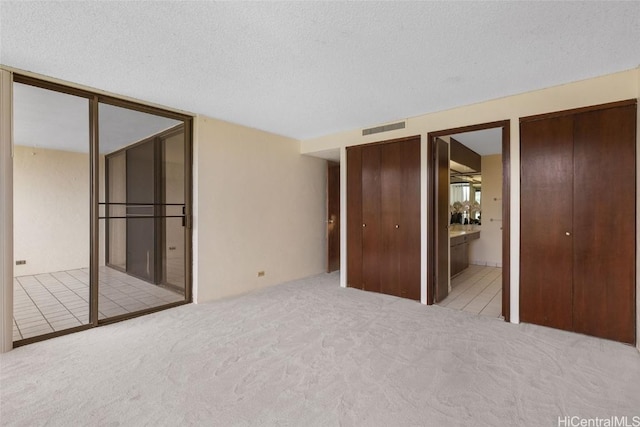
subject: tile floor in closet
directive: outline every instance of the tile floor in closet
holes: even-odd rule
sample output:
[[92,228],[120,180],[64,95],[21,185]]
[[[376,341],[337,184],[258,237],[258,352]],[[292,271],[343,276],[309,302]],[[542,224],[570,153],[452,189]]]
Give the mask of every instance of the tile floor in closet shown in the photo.
[[438,305],[454,309],[492,317],[500,317],[502,306],[502,268],[474,265],[470,265],[467,269],[451,280],[452,289],[446,299],[438,304]]

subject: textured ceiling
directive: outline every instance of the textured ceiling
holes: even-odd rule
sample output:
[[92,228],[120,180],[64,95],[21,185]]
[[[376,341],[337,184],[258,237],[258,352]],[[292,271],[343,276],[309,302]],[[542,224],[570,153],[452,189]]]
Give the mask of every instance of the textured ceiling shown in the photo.
[[502,154],[502,128],[493,128],[482,130],[449,135],[481,156],[497,154]]
[[640,66],[640,2],[233,2],[0,2],[0,60],[2,64],[193,112],[301,139],[363,127],[632,68]]

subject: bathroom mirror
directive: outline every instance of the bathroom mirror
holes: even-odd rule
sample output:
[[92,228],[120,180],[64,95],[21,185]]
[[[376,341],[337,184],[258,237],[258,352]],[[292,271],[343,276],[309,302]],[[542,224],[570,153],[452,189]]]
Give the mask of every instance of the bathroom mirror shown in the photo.
[[452,218],[452,222],[465,223],[479,223],[481,216],[481,174],[468,175],[452,174],[450,178],[450,202]]

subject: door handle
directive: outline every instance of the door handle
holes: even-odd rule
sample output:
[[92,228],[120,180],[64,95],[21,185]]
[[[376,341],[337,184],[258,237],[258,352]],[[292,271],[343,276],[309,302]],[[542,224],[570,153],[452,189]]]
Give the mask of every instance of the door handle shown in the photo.
[[366,224],[364,223],[363,222],[362,227],[366,227]]
[[329,225],[330,224],[333,224],[335,222],[333,221],[335,220],[332,219],[328,220]]
[[399,224],[396,224],[395,227],[397,230],[399,228]]
[[571,233],[567,231],[566,233],[565,231],[565,235],[567,236],[570,236],[571,234]]

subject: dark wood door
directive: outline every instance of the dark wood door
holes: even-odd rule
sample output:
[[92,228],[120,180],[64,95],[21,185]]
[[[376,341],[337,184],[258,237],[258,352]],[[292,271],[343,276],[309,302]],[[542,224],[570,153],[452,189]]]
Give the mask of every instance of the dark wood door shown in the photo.
[[349,286],[375,292],[379,292],[419,300],[420,294],[420,138],[411,140],[355,147],[347,149],[347,281]]
[[434,297],[436,302],[442,301],[447,297],[450,277],[449,268],[450,245],[449,234],[450,213],[449,204],[449,176],[450,172],[449,159],[449,151],[448,144],[440,138],[436,138],[434,142],[435,146],[435,165],[436,171],[435,175],[436,179],[435,187],[436,195],[436,217],[435,226],[436,252],[436,273]]
[[381,257],[383,237],[381,233],[381,176],[381,147],[376,145],[362,147],[362,281],[364,290],[375,292],[384,292],[387,288],[381,288],[381,270],[386,284],[386,258]]
[[629,343],[635,343],[636,173],[636,104],[626,104],[566,113],[560,117],[542,118],[521,124],[521,221],[520,314],[521,320]]
[[574,188],[573,237],[574,241],[573,264],[573,315],[574,331],[629,343],[635,343],[635,301],[636,171],[635,165],[636,125],[636,105],[629,106],[581,113],[575,116],[574,139]]
[[421,146],[420,137],[412,140],[401,143],[401,189],[400,194],[402,210],[399,214],[399,228],[394,228],[400,241],[398,253],[398,280],[400,291],[400,296],[419,301],[421,297],[421,245],[420,232],[421,228],[420,207],[420,170]]
[[404,208],[401,194],[404,190],[402,186],[402,143],[390,143],[380,146],[381,155],[380,170],[380,207],[381,211],[379,232],[381,239],[381,246],[382,258],[379,263],[381,292],[391,295],[401,296],[399,283],[400,275],[400,263],[403,246],[401,231],[404,227],[399,223],[403,220],[402,216]]
[[379,232],[380,236],[380,255],[378,263],[381,292],[392,295],[418,300],[420,299],[420,138],[410,140],[380,145],[380,207],[381,211]]
[[572,331],[572,308],[573,242],[572,235],[573,223],[573,118],[568,116],[521,123],[520,131],[521,181],[521,236],[520,259],[520,317],[523,321]]
[[155,140],[139,145],[127,150],[126,159],[126,198],[127,202],[126,239],[126,271],[130,274],[153,283],[156,283],[156,259],[158,255],[156,238],[157,232],[157,221],[155,217],[156,185],[157,181],[156,155]]
[[363,289],[362,278],[362,243],[363,222],[362,215],[362,146],[347,147],[347,242],[347,286]]
[[340,163],[328,162],[327,173],[327,272],[332,272],[340,269]]

